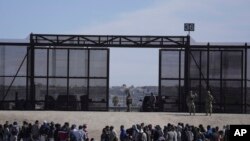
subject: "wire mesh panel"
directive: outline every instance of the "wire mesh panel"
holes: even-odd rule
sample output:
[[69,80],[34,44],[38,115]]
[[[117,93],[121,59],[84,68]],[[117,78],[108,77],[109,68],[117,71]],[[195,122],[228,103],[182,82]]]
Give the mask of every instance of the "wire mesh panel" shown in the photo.
[[88,50],[75,50],[71,49],[73,50],[69,50],[69,77],[88,77]]
[[162,49],[161,54],[161,67],[160,65],[161,73],[161,78],[179,78],[179,51],[168,51],[164,50],[164,52]]
[[66,49],[52,49],[51,51],[50,49],[49,56],[49,76],[54,77],[67,77],[68,63],[67,65],[68,61],[68,50]]
[[45,109],[45,104],[44,102],[46,98],[47,92],[47,79],[45,78],[36,78],[34,79],[35,83],[35,93],[36,91],[35,100],[36,100],[35,105],[35,109],[40,110]]
[[162,80],[161,83],[161,94],[165,100],[165,102],[163,106],[163,110],[166,111],[178,111],[179,105],[179,99],[180,101],[179,94],[179,80]]
[[246,98],[246,112],[249,113],[250,113],[250,81],[247,81],[247,85]]
[[51,105],[50,106],[57,110],[68,110],[69,107],[67,106],[72,106],[70,110],[77,110],[72,108],[77,108],[73,106],[75,105],[68,105],[68,99],[67,83],[67,79],[63,78],[49,78],[48,86],[48,90],[47,99],[46,99],[48,103],[47,105],[51,104],[48,102],[50,102],[54,101],[54,105]]
[[88,106],[89,110],[107,110],[107,102],[108,98],[107,91],[107,83],[105,79],[90,79],[89,88],[89,101]]
[[222,101],[224,105],[223,108],[224,108],[224,112],[229,113],[241,113],[243,112],[242,109],[243,104],[242,83],[241,81],[223,81],[222,86],[222,95],[223,101]]
[[242,62],[243,52],[241,51],[223,51],[222,54],[222,79],[242,79],[243,76],[242,72],[244,71],[242,70],[243,60]]
[[[30,90],[30,92],[27,92],[27,96],[30,109],[42,110],[46,109],[47,110],[107,110],[108,97],[109,57],[109,49],[98,49],[90,48],[92,49],[81,48],[51,47],[49,48],[41,46],[35,47],[34,48],[34,66],[32,65],[31,60],[29,60],[29,74],[27,77],[27,83],[22,83],[23,85],[27,85],[27,90]],[[8,77],[8,84],[13,76],[10,76],[0,80],[2,83],[7,81]],[[29,59],[32,59],[32,52],[31,50],[28,58]],[[6,89],[2,84],[0,89],[4,90]],[[1,70],[1,73],[5,76],[4,70]],[[12,97],[13,94],[9,94],[7,98]],[[32,67],[34,68],[34,73],[32,73]],[[31,88],[35,91],[32,94],[31,89]],[[97,97],[102,99],[100,100],[96,100]],[[2,66],[6,62],[1,62]],[[32,88],[32,83],[33,83],[34,88]],[[35,98],[30,98],[32,96]]]
[[190,54],[190,79],[200,78],[200,69],[199,69],[201,66],[201,58],[200,60],[201,56],[200,51],[191,51]]
[[90,50],[90,77],[107,77],[107,59],[108,61],[107,55],[107,51],[105,50]]
[[36,49],[35,52],[35,69],[34,67],[35,72],[35,76],[47,76],[47,56],[48,50],[46,49]]
[[223,51],[222,54],[222,76],[221,76],[223,80],[222,81],[222,96],[224,101],[222,102],[225,104],[224,109],[225,111],[223,112],[227,112],[242,113],[243,111],[243,52],[239,50],[240,51]]
[[88,72],[89,67],[88,66],[89,50],[81,50],[77,49],[79,50],[69,50],[69,78],[70,76],[69,83],[69,98],[70,96],[69,102],[68,100],[69,105],[74,105],[76,110],[88,110]]
[[89,110],[107,110],[108,108],[107,106],[108,102],[108,85],[107,81],[108,75],[108,59],[109,61],[108,54],[108,50],[90,50],[89,71],[90,80],[89,81],[89,98],[88,96],[89,104],[88,102],[89,106],[88,105]]
[[72,98],[70,98],[68,103],[70,104],[68,105],[72,105],[76,107],[74,108],[78,110],[82,110],[86,111],[87,110],[88,100],[88,89],[87,91],[88,86],[87,79],[74,78],[70,78],[69,81],[69,96]]
[[203,76],[200,76],[204,79],[207,79],[208,77],[208,67],[209,69],[208,62],[209,64],[208,59],[208,52],[206,51],[201,51],[200,54],[201,55],[200,58],[201,56],[200,60],[201,58],[200,62],[201,74]]
[[[34,49],[34,61],[35,59],[34,69],[35,105],[34,109],[59,110],[107,110],[108,89],[108,63],[109,65],[108,50],[106,49],[86,49],[76,48],[72,49],[66,48],[55,48],[57,47],[50,48],[46,48],[38,47]],[[101,98],[98,101],[97,98]]]
[[96,49],[66,48],[59,48],[55,47],[51,48],[46,48],[39,46],[41,47],[35,47],[34,52],[34,69],[35,73],[34,77],[35,95],[35,109],[58,110],[107,110],[108,96],[108,70],[109,58],[107,49]]
[[191,90],[198,95],[197,96],[195,100],[196,106],[196,111],[199,112],[204,112],[205,110],[205,99],[207,92],[208,84],[207,77],[208,59],[207,52],[206,50],[202,50],[196,49],[191,51],[190,50],[189,56],[190,54],[190,67],[190,90]]
[[225,110],[220,106],[224,103],[221,102],[221,81],[217,80],[210,80],[209,82],[209,86],[211,91],[211,95],[212,94],[214,98],[213,111],[216,112],[222,112]]
[[25,105],[26,95],[26,75],[27,77],[26,69],[27,71],[26,65],[27,60],[26,58],[27,46],[20,46],[4,45],[6,46],[0,45],[0,98],[1,102],[0,107],[2,109],[23,109]]
[[247,74],[246,77],[246,112],[249,113],[250,113],[250,49],[247,49],[246,58],[247,63],[246,61],[247,66],[246,71],[247,69],[246,74]]
[[[2,69],[2,73],[4,73],[4,76],[15,76],[19,68],[20,67],[21,67],[17,75],[18,76],[26,76],[26,57],[27,47],[25,46],[2,46],[1,53],[1,64],[4,66],[0,69]],[[24,61],[22,65],[22,63],[23,59]]]
[[209,78],[212,79],[220,79],[221,65],[221,51],[210,51],[209,54]]
[[163,103],[162,102],[163,107],[163,111],[179,111],[182,107],[183,98],[182,100],[183,90],[182,92],[183,85],[181,85],[183,74],[184,76],[184,71],[181,70],[184,69],[184,57],[181,57],[185,54],[180,50],[160,50],[160,77],[160,95],[162,99]]
[[[199,112],[205,112],[204,104],[207,92],[207,90],[211,90],[211,92],[215,99],[214,108],[214,112],[233,112],[235,113],[242,112],[243,98],[243,54],[242,49],[228,50],[227,49],[221,50],[210,50],[210,51],[199,49],[190,52],[190,82],[191,86],[190,89],[197,92],[198,96],[197,101],[197,108]],[[236,101],[232,101],[234,96]],[[233,83],[234,85],[229,85]]]

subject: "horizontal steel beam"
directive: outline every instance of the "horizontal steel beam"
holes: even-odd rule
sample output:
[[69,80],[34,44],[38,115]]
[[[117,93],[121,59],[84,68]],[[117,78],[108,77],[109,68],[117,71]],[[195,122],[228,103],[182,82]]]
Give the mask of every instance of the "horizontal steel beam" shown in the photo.
[[5,45],[8,46],[29,46],[30,44],[31,43],[27,43],[13,42],[0,42],[0,45],[5,46]]
[[[30,34],[31,39],[34,47],[48,47],[46,48],[52,47],[67,47],[65,48],[83,47],[112,48],[169,48],[185,48],[188,44],[187,40],[188,36],[135,36],[127,35],[129,36],[123,35],[76,35],[56,34]],[[194,49],[201,49],[214,48],[218,49],[231,48],[238,48],[236,49],[242,48],[242,49],[246,48],[250,48],[250,46],[246,44],[238,45],[190,45],[191,50]],[[14,42],[0,42],[0,45],[13,46],[25,46],[29,47],[32,43]]]
[[183,46],[187,45],[187,37],[189,36],[126,36],[120,35],[122,36],[116,35],[62,35],[42,34],[31,34],[31,39],[33,42],[35,46],[43,45],[62,46],[78,46],[99,47],[135,47],[140,48],[149,47],[153,48],[155,47],[159,48],[173,46]]

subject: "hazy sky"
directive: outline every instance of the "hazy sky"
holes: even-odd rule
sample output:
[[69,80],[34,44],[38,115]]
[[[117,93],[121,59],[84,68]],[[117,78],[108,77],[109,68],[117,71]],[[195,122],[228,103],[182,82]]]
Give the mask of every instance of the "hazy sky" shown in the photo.
[[[190,35],[198,42],[250,42],[250,0],[39,0],[0,0],[0,38],[23,38],[27,37],[29,33],[41,33],[76,34],[99,34],[108,35],[112,34],[121,35],[187,35],[183,30],[183,23],[188,22],[194,22],[196,31]],[[139,86],[146,85],[158,85],[158,49],[111,49],[110,72],[110,86],[123,84]]]

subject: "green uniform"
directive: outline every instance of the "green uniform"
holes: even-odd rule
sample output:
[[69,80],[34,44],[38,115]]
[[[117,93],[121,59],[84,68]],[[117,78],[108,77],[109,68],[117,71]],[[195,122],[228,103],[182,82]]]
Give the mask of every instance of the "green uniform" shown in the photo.
[[211,116],[212,110],[212,106],[214,98],[213,97],[210,93],[211,92],[208,92],[205,103],[205,109],[206,107],[205,111],[206,109],[206,114],[207,116],[209,112]]
[[192,92],[191,90],[186,99],[186,101],[190,115],[191,115],[192,112],[194,116],[195,114],[195,110],[196,112],[195,107],[195,102],[194,104],[195,99],[197,96],[197,95],[192,93]]

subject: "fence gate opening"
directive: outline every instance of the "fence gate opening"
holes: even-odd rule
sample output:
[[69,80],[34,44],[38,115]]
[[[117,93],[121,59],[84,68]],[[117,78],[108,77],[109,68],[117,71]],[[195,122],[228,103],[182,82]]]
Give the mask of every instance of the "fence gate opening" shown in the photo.
[[0,41],[0,109],[7,110],[74,110],[109,111],[109,48],[158,48],[159,50],[159,107],[161,111],[178,112],[187,112],[186,100],[186,96],[190,90],[195,91],[198,95],[196,102],[197,112],[205,112],[204,101],[207,90],[210,90],[215,99],[214,108],[214,112],[239,113],[246,113],[250,111],[250,71],[250,56],[249,47],[247,43],[239,45],[224,45],[220,44],[194,45],[190,44],[190,36],[130,36],[108,35],[72,35],[38,34],[30,34],[30,39],[22,42]]

